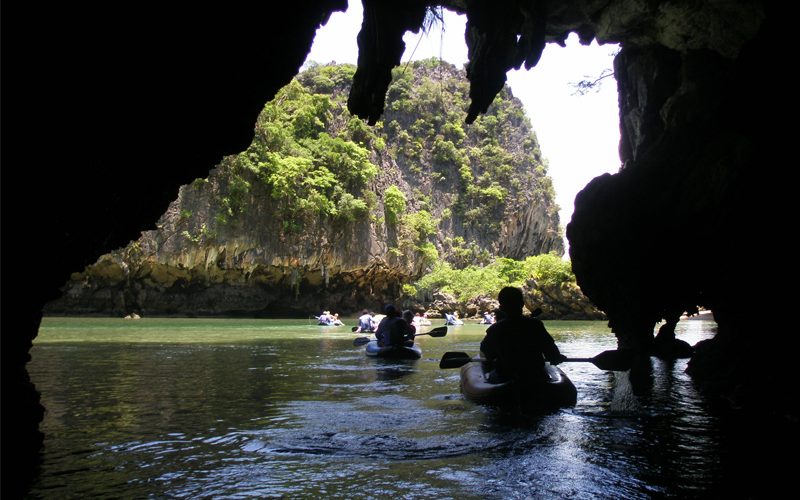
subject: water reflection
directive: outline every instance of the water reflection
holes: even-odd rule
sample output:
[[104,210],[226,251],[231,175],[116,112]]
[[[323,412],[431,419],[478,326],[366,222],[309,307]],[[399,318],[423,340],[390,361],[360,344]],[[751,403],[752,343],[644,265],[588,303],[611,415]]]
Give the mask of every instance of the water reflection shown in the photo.
[[[166,497],[207,496],[307,496],[438,498],[524,498],[528,497],[647,498],[666,496],[698,496],[718,489],[713,483],[731,477],[725,468],[728,439],[719,421],[683,371],[685,360],[667,363],[651,359],[652,387],[642,395],[634,395],[626,374],[600,371],[590,363],[565,363],[562,367],[578,388],[577,406],[524,419],[466,401],[459,392],[458,370],[439,370],[437,361],[445,351],[476,352],[485,328],[466,324],[442,340],[422,337],[424,358],[412,362],[367,358],[348,332],[317,332],[305,325],[282,325],[271,336],[244,342],[169,344],[126,342],[43,343],[34,347],[31,373],[48,409],[42,428],[46,435],[44,466],[33,496],[81,497],[86,496]],[[613,346],[614,340],[603,324],[587,322],[547,324],[566,356],[587,358]],[[678,335],[694,343],[709,332],[679,323]],[[183,324],[202,335],[202,324]],[[214,336],[220,336],[221,324],[213,323]]]
[[388,363],[383,363],[381,359],[376,365],[375,371],[377,380],[384,382],[396,381],[414,372],[413,366]]

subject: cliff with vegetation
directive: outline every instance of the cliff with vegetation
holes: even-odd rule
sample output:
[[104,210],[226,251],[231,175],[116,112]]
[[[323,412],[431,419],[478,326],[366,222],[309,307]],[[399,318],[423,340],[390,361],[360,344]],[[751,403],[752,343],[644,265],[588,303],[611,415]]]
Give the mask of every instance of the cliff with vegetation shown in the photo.
[[461,69],[432,59],[395,68],[382,121],[371,127],[347,111],[346,102],[355,67],[348,65],[313,65],[300,74],[266,105],[258,118],[253,142],[245,152],[225,158],[205,177],[183,187],[155,227],[124,248],[105,255],[70,280],[62,297],[48,306],[49,313],[109,314],[254,315],[306,314],[326,309],[347,313],[403,297],[403,284],[413,283],[441,262],[457,268],[487,265],[499,257],[513,259],[546,253],[563,254],[563,241],[552,184],[535,135],[519,101],[505,87],[484,116],[467,126],[462,121],[468,102],[468,85]]

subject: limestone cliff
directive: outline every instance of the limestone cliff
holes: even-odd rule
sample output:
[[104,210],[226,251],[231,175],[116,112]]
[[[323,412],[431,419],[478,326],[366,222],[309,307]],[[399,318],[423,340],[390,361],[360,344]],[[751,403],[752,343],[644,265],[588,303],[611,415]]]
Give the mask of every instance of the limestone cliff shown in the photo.
[[554,251],[563,254],[563,244],[552,186],[534,134],[520,104],[506,88],[486,114],[469,127],[462,124],[469,91],[462,71],[449,64],[431,60],[396,69],[382,121],[372,128],[348,113],[345,101],[355,68],[347,65],[312,65],[265,106],[256,124],[254,143],[243,153],[227,157],[205,177],[183,187],[155,227],[124,248],[105,255],[69,281],[63,297],[49,306],[49,312],[124,314],[134,311],[146,314],[249,315],[305,314],[327,308],[346,313],[398,299],[401,285],[416,278],[439,258],[461,265],[496,256],[517,258]]

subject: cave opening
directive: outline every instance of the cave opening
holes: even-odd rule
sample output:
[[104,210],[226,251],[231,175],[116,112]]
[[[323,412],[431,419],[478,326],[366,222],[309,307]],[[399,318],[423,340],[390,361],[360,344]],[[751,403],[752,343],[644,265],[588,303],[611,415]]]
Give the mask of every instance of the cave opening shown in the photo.
[[[536,67],[509,71],[507,85],[521,102],[531,122],[549,167],[548,172],[555,185],[561,225],[565,226],[571,218],[575,195],[593,178],[604,173],[615,173],[620,169],[619,146],[619,115],[618,96],[613,71],[613,59],[619,51],[619,44],[610,42],[599,45],[595,39],[588,44],[581,42],[577,33],[572,32],[561,43],[551,42],[547,44]],[[437,12],[437,16],[417,32],[407,31],[404,35],[405,50],[401,58],[401,67],[413,60],[436,58],[463,68],[468,60],[467,47],[464,40],[467,19],[466,15],[445,8]],[[350,4],[347,11],[334,13],[328,23],[320,27],[304,64],[314,63],[323,64],[330,62],[356,64],[358,55],[357,35],[361,27],[363,7],[357,2]],[[568,241],[564,238],[565,246],[568,250]]]
[[[346,1],[308,2],[298,7],[254,6],[248,15],[199,11],[188,24],[181,8],[159,9],[160,21],[144,40],[132,26],[149,26],[150,12],[127,12],[129,25],[115,17],[100,27],[87,13],[67,6],[23,14],[24,41],[35,49],[25,57],[7,58],[8,44],[3,44],[3,65],[20,69],[3,89],[20,88],[37,97],[25,102],[24,112],[4,106],[4,123],[16,123],[15,131],[3,126],[3,239],[23,242],[3,249],[3,489],[9,488],[8,469],[13,463],[22,470],[21,485],[35,467],[41,411],[25,370],[32,338],[36,336],[43,304],[53,297],[70,272],[85,265],[102,252],[125,243],[155,219],[179,185],[198,176],[223,155],[240,149],[251,134],[252,120],[260,108],[300,67],[317,26],[333,10],[346,8]],[[731,2],[725,10],[694,2],[658,2],[645,12],[629,12],[627,2],[611,2],[591,14],[560,11],[547,20],[554,38],[569,28],[584,34],[598,28],[609,31],[623,43],[625,55],[617,62],[625,74],[621,149],[625,175],[601,177],[584,192],[583,220],[568,230],[573,262],[579,261],[583,289],[615,317],[617,334],[634,344],[647,337],[665,309],[699,303],[713,309],[723,340],[708,348],[706,362],[696,368],[717,392],[751,409],[750,416],[776,415],[785,427],[796,432],[795,338],[758,321],[789,301],[764,290],[742,291],[744,243],[787,233],[788,197],[780,181],[791,140],[770,114],[786,107],[785,97],[774,89],[781,80],[767,53],[784,44],[776,29],[778,13],[766,2]],[[11,229],[8,192],[12,189],[39,203],[25,211],[23,227]],[[223,54],[239,56],[237,63],[249,68],[247,84],[225,72],[231,68]],[[120,47],[115,58],[101,58],[90,47],[98,43]],[[774,362],[758,381],[752,378],[753,358]],[[781,219],[764,221],[764,207],[774,207]],[[29,165],[58,164],[43,180],[42,171]],[[7,166],[10,158],[21,160],[12,181]],[[27,261],[35,264],[15,276],[9,269]],[[56,124],[64,125],[46,141],[41,134]],[[126,120],[115,120],[119,100],[123,101]],[[192,104],[204,99],[212,106],[198,113]],[[190,156],[173,144],[197,144]],[[751,228],[756,236],[742,241],[742,228]],[[761,342],[774,336],[783,350]],[[250,61],[265,57],[268,63],[252,67]],[[6,439],[11,434],[20,438],[21,446]],[[675,243],[676,233],[692,244]],[[282,47],[265,55],[262,47]],[[51,44],[32,43],[37,36]]]

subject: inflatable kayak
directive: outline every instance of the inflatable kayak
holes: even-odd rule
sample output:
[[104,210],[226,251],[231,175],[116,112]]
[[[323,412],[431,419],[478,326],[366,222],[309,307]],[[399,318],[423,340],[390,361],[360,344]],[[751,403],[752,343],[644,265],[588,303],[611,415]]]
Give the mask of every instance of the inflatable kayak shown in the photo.
[[366,344],[365,352],[367,356],[374,357],[397,359],[420,359],[422,355],[422,352],[419,344],[413,344],[413,346],[391,346],[379,347],[377,341],[373,340]]
[[562,370],[546,362],[545,366],[549,380],[527,387],[517,387],[513,381],[499,384],[491,384],[486,381],[481,363],[477,362],[471,362],[462,366],[460,380],[461,391],[465,398],[477,403],[506,407],[511,407],[529,410],[546,410],[575,405],[577,400],[577,391],[574,385]]

